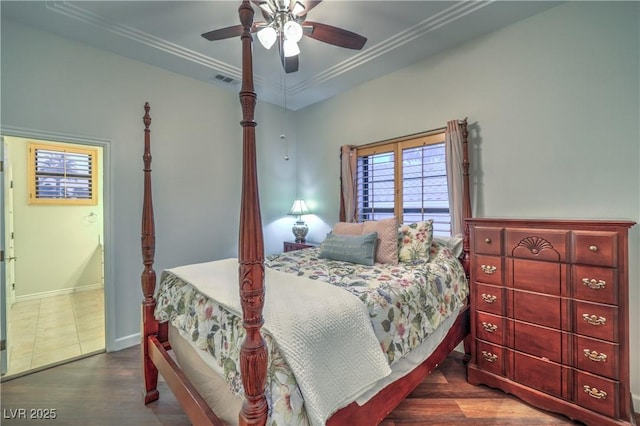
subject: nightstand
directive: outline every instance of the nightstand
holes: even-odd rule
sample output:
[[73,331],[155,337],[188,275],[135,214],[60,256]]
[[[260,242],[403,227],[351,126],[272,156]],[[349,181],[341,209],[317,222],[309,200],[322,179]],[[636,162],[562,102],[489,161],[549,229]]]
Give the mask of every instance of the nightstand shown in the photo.
[[301,243],[289,241],[285,241],[284,244],[284,252],[286,252],[298,250],[306,248],[317,247],[321,244],[317,242],[308,241]]

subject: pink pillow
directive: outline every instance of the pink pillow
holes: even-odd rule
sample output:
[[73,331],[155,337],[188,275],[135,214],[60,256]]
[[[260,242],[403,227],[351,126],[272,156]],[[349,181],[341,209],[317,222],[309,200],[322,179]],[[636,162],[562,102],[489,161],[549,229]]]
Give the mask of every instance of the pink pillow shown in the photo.
[[398,225],[397,220],[394,216],[393,218],[375,221],[365,221],[363,224],[363,234],[374,232],[378,232],[378,245],[376,251],[376,263],[393,264],[398,264]]
[[363,232],[364,223],[359,223],[337,222],[333,228],[332,233],[338,235],[361,235],[365,232]]

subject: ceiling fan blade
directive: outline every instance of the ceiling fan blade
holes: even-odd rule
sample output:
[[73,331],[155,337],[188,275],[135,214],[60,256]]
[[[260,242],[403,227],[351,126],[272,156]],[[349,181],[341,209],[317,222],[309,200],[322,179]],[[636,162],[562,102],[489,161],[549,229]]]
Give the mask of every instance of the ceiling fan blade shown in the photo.
[[279,48],[279,53],[282,65],[286,73],[290,73],[297,72],[299,68],[299,55],[287,57],[284,54],[283,42],[281,36],[278,44]]
[[296,16],[302,16],[309,12],[312,9],[318,5],[323,0],[297,0],[295,1],[303,5],[305,9],[301,12],[296,14]]
[[306,32],[304,34],[309,37],[326,43],[341,47],[357,50],[362,49],[367,40],[367,38],[353,32],[325,24],[310,21],[306,21],[301,24],[304,25],[310,25],[314,28],[310,33]]
[[235,25],[237,26],[232,26],[215,30],[202,34],[202,37],[210,41],[219,40],[240,36],[243,31],[242,25]]
[[290,73],[297,72],[299,68],[299,55],[295,55],[297,56],[288,57],[284,57],[283,55],[284,61],[283,66],[286,73]]
[[[215,30],[202,34],[202,37],[210,41],[226,39],[240,36],[243,31],[242,25],[236,25]],[[253,33],[261,29],[267,25],[263,22],[254,22],[251,28],[251,32]]]
[[274,17],[274,12],[269,2],[265,0],[251,0],[253,4],[257,5],[259,7],[264,19],[268,22],[272,21]]

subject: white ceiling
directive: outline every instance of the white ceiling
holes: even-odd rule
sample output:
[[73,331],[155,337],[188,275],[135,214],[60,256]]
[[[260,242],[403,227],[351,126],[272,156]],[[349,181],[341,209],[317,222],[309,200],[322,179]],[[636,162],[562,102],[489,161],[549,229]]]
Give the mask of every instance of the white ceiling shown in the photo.
[[[254,50],[255,89],[260,100],[283,106],[286,86],[286,108],[296,110],[325,99],[350,88],[412,64],[455,45],[498,29],[557,5],[558,1],[408,1],[325,0],[309,12],[307,19],[346,29],[369,38],[364,48],[358,51],[337,47],[306,37],[300,43],[299,72],[284,75],[276,48],[267,51],[255,39]],[[202,32],[239,24],[237,11],[240,1],[2,1],[0,5],[2,18],[16,21],[187,76],[238,91],[241,77],[241,44],[238,37],[219,41],[208,41],[201,37]],[[233,83],[223,83],[216,79],[216,75],[231,76]],[[263,21],[260,11],[255,7],[255,21]]]

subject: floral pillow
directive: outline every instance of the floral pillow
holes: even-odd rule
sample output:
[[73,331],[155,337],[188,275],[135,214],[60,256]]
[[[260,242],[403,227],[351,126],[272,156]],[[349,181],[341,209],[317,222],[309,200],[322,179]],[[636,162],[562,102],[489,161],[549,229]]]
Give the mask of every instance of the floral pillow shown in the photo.
[[405,263],[424,262],[428,262],[430,258],[430,249],[433,238],[433,220],[426,221],[407,224],[403,224],[399,229],[399,261]]

